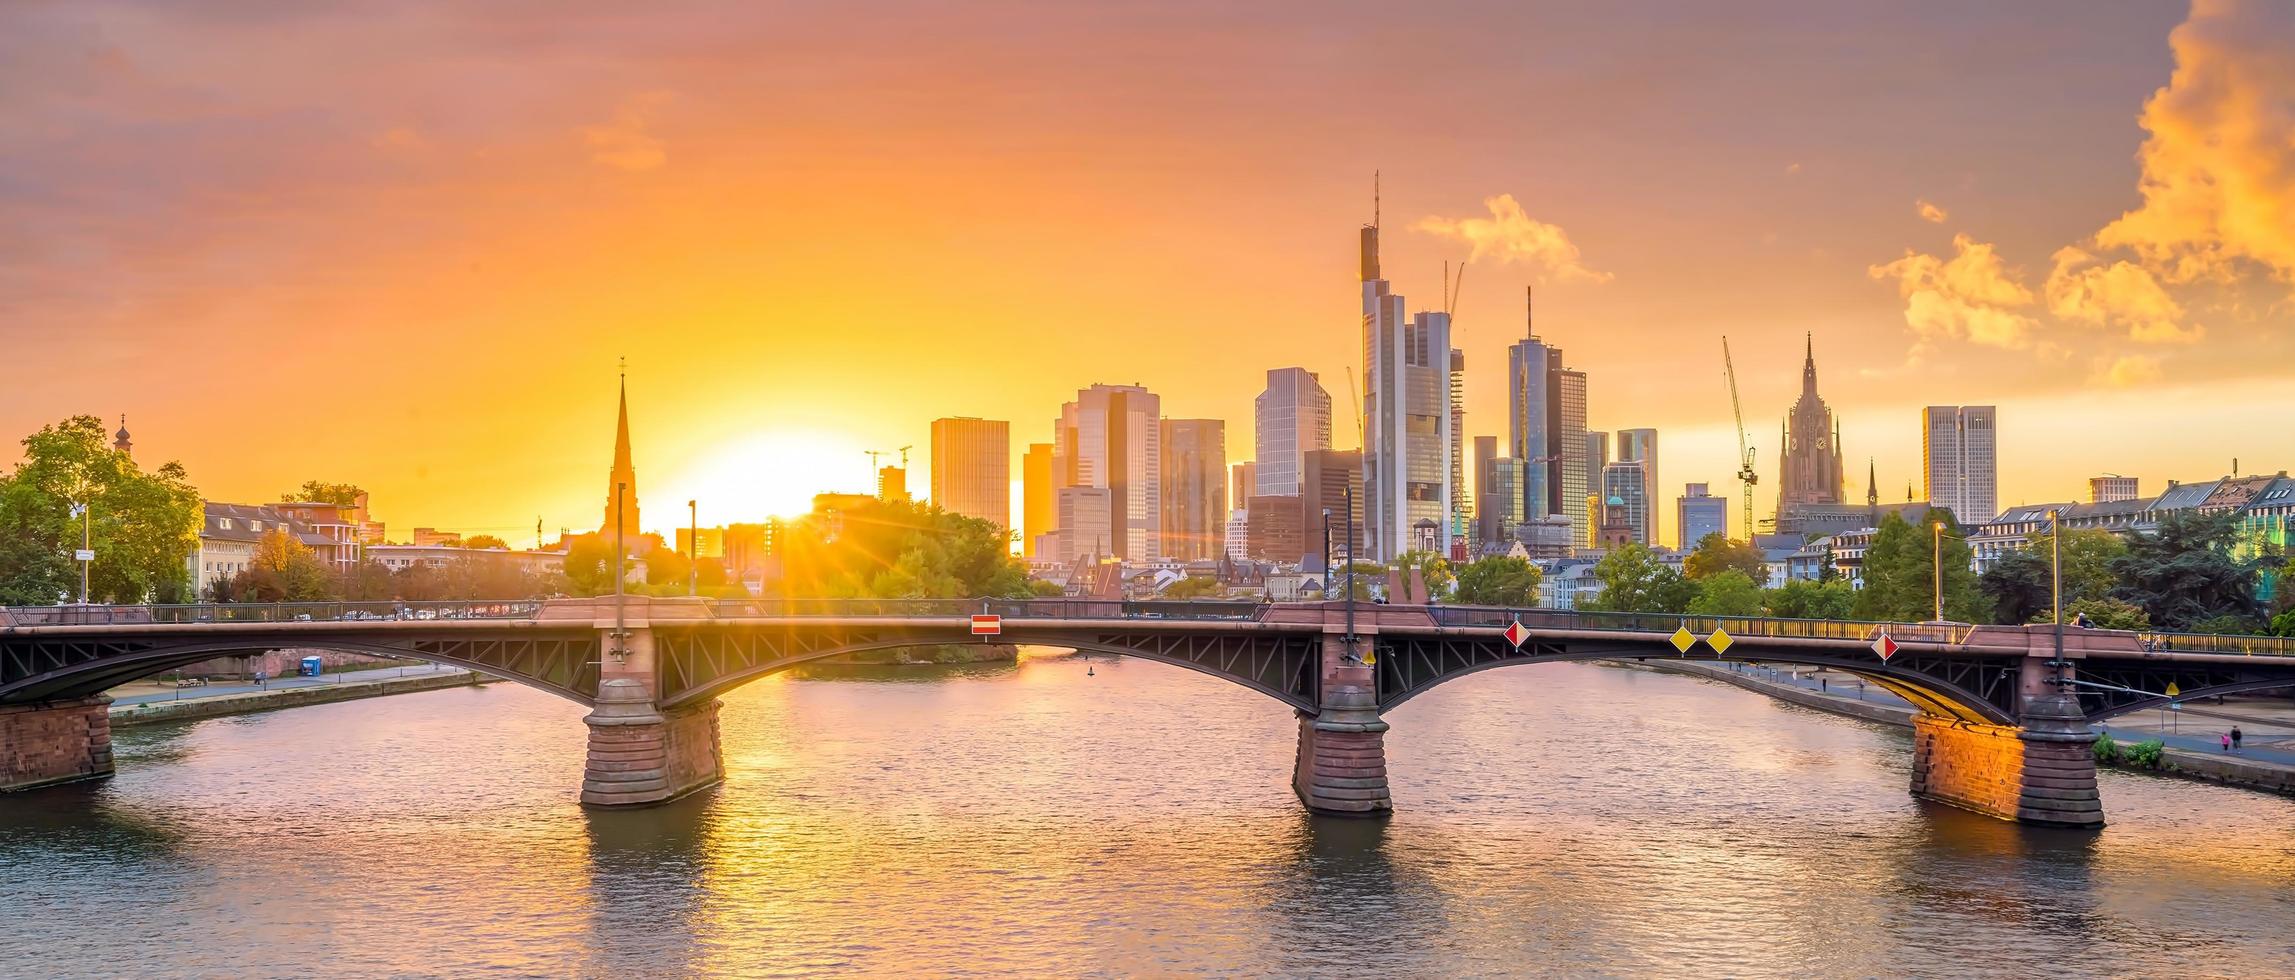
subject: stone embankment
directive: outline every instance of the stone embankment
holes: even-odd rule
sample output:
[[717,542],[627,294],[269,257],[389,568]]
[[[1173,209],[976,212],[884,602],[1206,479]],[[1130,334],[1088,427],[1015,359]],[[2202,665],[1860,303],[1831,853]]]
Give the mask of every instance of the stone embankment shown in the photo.
[[389,695],[472,685],[494,679],[475,672],[464,671],[451,673],[345,681],[337,683],[128,704],[113,704],[110,709],[110,724],[113,728],[233,715]]

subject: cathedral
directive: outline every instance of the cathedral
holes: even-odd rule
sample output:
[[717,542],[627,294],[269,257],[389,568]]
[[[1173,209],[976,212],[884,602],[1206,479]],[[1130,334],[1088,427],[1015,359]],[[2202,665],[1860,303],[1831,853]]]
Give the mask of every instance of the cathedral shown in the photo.
[[1802,392],[1784,424],[1776,531],[1791,535],[1800,531],[1795,509],[1807,505],[1839,505],[1845,503],[1843,466],[1838,423],[1817,390],[1812,337],[1805,356]]
[[[599,533],[610,538],[620,529],[633,541],[640,533],[638,498],[631,453],[625,376],[622,382],[614,457],[607,484],[603,523]],[[617,525],[617,505],[620,511]]]

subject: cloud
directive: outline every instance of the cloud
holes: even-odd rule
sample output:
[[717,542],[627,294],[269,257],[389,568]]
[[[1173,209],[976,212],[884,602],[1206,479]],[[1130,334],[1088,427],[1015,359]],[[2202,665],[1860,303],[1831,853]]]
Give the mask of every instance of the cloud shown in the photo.
[[1954,237],[1955,254],[1950,260],[1908,249],[1903,258],[1867,269],[1872,279],[1895,280],[1906,303],[1905,318],[1923,346],[1941,339],[1963,339],[1979,345],[2016,349],[2030,347],[2037,320],[2019,310],[2037,302],[2033,292],[2001,261],[1993,244],[1976,242],[1964,233]]
[[2064,320],[2127,327],[2129,338],[2141,343],[2187,343],[2199,340],[2204,331],[2200,326],[2182,327],[2184,311],[2150,270],[2125,260],[2103,264],[2081,248],[2068,246],[2055,253],[2053,268],[2045,286],[2048,307],[2054,315]]
[[1785,168],[1786,175],[1796,175],[1803,171],[1803,165],[1798,162],[1791,162]]
[[2254,263],[2281,279],[2295,283],[2295,4],[2266,0],[2195,0],[2190,18],[2168,37],[2177,64],[2168,83],[2147,100],[2139,120],[2149,135],[2139,150],[2141,204],[2104,227],[2094,238],[2103,248],[2128,248],[2169,283],[2234,282],[2238,263]]
[[623,100],[610,124],[582,127],[581,133],[591,152],[591,160],[599,165],[630,172],[642,172],[658,168],[667,162],[666,145],[648,131],[653,114],[670,100],[667,92],[649,92]]
[[1925,200],[1916,200],[1916,212],[1922,220],[1932,223],[1942,224],[1947,220],[1948,214],[1943,208]]
[[2165,375],[2157,357],[2151,356],[2130,355],[2119,357],[2101,372],[2100,380],[2115,387],[2134,387],[2158,381]]
[[1434,216],[1423,218],[1413,226],[1415,230],[1463,241],[1473,247],[1468,260],[1491,258],[1503,263],[1518,262],[1542,269],[1559,279],[1606,283],[1614,276],[1584,266],[1578,249],[1561,227],[1532,219],[1509,193],[1484,199],[1491,217],[1450,219]]

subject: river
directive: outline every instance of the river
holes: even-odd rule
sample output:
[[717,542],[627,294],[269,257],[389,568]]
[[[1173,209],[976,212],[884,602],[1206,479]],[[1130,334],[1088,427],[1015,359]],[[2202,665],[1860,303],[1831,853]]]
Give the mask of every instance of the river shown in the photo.
[[1286,707],[1236,686],[1154,662],[1038,655],[1011,666],[840,669],[767,679],[727,696],[721,717],[728,781],[720,788],[654,811],[590,813],[575,806],[585,740],[581,708],[508,683],[117,732],[117,778],[0,798],[0,973],[11,975],[774,975],[1012,973],[1040,976],[1175,974],[1441,976],[1537,973],[1701,975],[2295,975],[2295,801],[2210,785],[2105,772],[2108,828],[2097,834],[2024,829],[1908,797],[1909,734],[1788,706],[1710,681],[1586,664],[1489,671],[1450,683],[1392,712],[1388,749],[1397,814],[1387,823],[1308,818],[1288,790],[1296,728]]

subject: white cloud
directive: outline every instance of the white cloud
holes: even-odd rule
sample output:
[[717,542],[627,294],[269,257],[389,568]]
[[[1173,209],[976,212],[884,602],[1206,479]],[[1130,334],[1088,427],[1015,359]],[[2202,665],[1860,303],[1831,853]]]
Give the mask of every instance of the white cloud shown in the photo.
[[2125,260],[2103,263],[2077,246],[2058,250],[2045,289],[2050,311],[2061,319],[2092,324],[2126,327],[2130,339],[2142,343],[2186,343],[2198,340],[2205,333],[2200,326],[2182,327],[2184,311],[2150,270]]
[[2159,381],[2165,376],[2158,357],[2138,355],[2120,356],[2101,372],[2100,380],[2115,387],[2134,387]]
[[1579,250],[1561,227],[1532,219],[1509,193],[1484,199],[1491,216],[1453,219],[1429,215],[1413,225],[1415,230],[1463,241],[1471,246],[1470,261],[1488,258],[1504,263],[1517,262],[1537,268],[1563,280],[1607,282],[1614,276],[1584,266]]
[[1942,224],[1948,219],[1948,213],[1941,207],[1925,200],[1916,200],[1916,212],[1922,220],[1932,223]]

